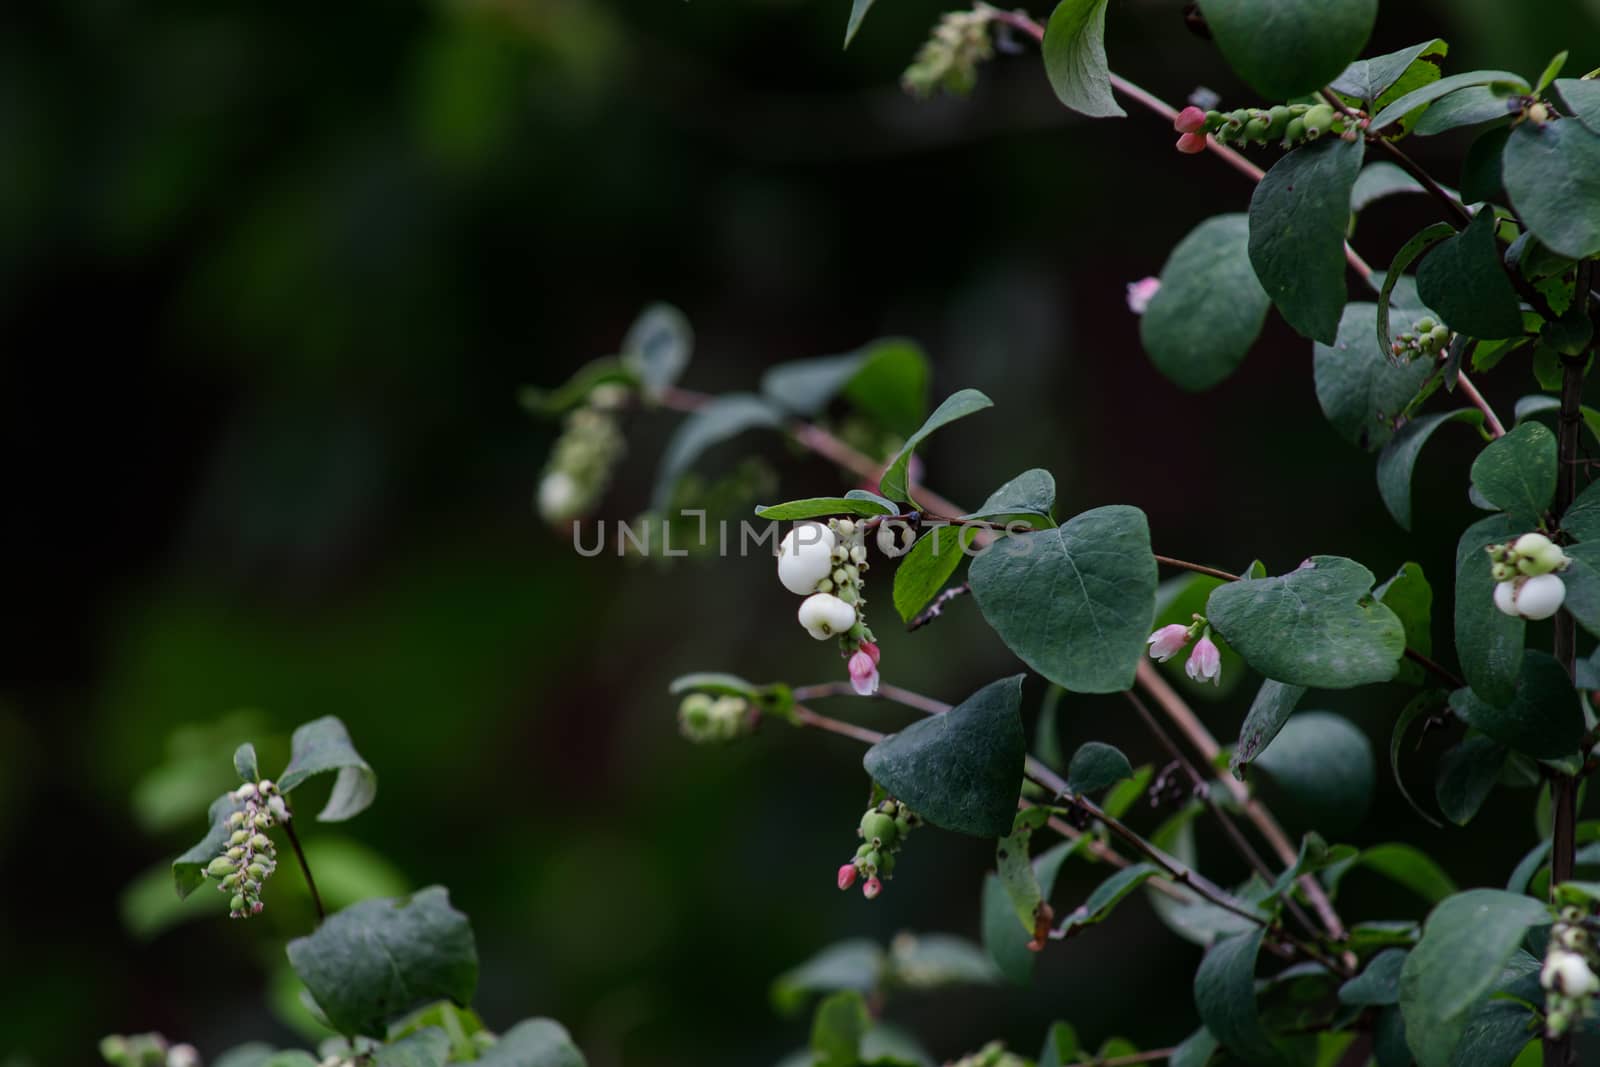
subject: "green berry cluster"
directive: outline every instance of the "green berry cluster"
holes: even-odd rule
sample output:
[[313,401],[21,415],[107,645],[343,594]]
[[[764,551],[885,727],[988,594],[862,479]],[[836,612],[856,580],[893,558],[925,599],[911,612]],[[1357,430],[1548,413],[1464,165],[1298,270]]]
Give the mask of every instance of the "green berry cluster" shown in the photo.
[[1494,581],[1505,582],[1519,577],[1532,577],[1549,574],[1566,568],[1570,560],[1561,548],[1544,535],[1535,532],[1523,535],[1513,542],[1488,545],[1485,550],[1491,559]]
[[1427,315],[1416,320],[1410,331],[1397,334],[1391,345],[1391,351],[1395,356],[1410,359],[1420,356],[1434,357],[1447,347],[1452,336],[1450,328]]
[[1350,119],[1326,103],[1277,105],[1268,109],[1248,108],[1225,112],[1212,110],[1206,112],[1203,132],[1208,133],[1220,143],[1237,146],[1278,141],[1285,148],[1314,141],[1329,133],[1342,134],[1350,125]]
[[939,91],[954,95],[967,95],[976,84],[978,67],[994,55],[989,31],[994,11],[981,5],[974,10],[951,12],[944,14],[903,75],[900,82],[905,91],[919,98],[926,98]]
[[864,878],[863,895],[872,900],[882,891],[881,880],[892,877],[896,856],[910,831],[921,824],[921,819],[903,803],[890,798],[875,804],[865,812],[857,829],[862,842],[852,860],[841,867],[838,873],[839,889],[847,889],[860,877]]
[[204,871],[206,876],[219,879],[219,890],[230,895],[230,917],[241,918],[261,913],[264,905],[260,895],[263,885],[277,867],[276,848],[266,833],[278,818],[287,821],[289,815],[286,803],[271,780],[264,779],[255,783],[247,783],[234,793],[234,798],[243,804],[242,808],[231,813],[224,822],[229,834],[222,853],[211,861]]
[[539,486],[537,504],[540,515],[551,524],[568,522],[591,511],[609,484],[615,465],[625,452],[625,438],[613,411],[628,399],[626,387],[607,383],[591,391],[587,404],[574,410],[567,416],[562,434],[555,443]]
[[697,744],[724,743],[734,740],[751,732],[756,724],[757,712],[746,699],[732,694],[714,697],[705,693],[691,693],[684,697],[679,707],[678,716],[680,732],[688,740]]

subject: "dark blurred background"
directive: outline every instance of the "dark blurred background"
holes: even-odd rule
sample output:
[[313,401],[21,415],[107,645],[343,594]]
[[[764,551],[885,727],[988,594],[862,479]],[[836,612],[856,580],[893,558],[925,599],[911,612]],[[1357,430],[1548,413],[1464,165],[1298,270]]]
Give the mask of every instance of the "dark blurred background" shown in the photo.
[[[927,450],[928,482],[969,502],[1027,466],[1055,471],[1062,515],[1116,500],[1148,510],[1159,551],[1236,567],[1257,556],[1278,573],[1315,551],[1357,556],[1382,577],[1411,557],[1434,579],[1445,621],[1454,537],[1466,522],[1467,432],[1433,445],[1419,480],[1417,533],[1402,537],[1379,505],[1369,458],[1341,443],[1316,411],[1307,345],[1274,321],[1240,374],[1210,395],[1183,396],[1148,366],[1122,296],[1200,218],[1247,204],[1248,185],[1208,159],[1177,156],[1167,124],[1143,114],[1091,125],[1057,107],[1033,51],[996,60],[969,101],[912,102],[895,82],[944,5],[936,0],[881,0],[848,53],[840,50],[846,0],[738,4],[545,0],[333,5],[62,0],[0,13],[0,437],[6,462],[7,635],[0,658],[0,1063],[89,1064],[101,1033],[156,1028],[212,1054],[241,1039],[296,1040],[280,945],[310,918],[296,871],[284,869],[261,921],[227,923],[212,891],[177,909],[165,864],[202,833],[204,802],[232,778],[225,754],[249,737],[278,768],[295,723],[339,714],[381,776],[378,805],[351,823],[303,830],[336,900],[442,882],[474,921],[484,961],[481,1009],[494,1027],[537,1013],[564,1019],[598,1066],[768,1063],[804,1041],[805,1022],[777,1018],[765,992],[772,976],[837,937],[936,929],[974,936],[986,845],[931,831],[913,837],[891,889],[873,905],[832,889],[865,796],[858,751],[840,739],[773,731],[726,750],[678,741],[666,681],[696,668],[804,682],[842,676],[832,652],[803,638],[765,560],[694,560],[670,569],[575,554],[529,503],[555,429],[517,410],[518,385],[556,385],[585,360],[613,351],[641,305],[662,298],[686,310],[699,334],[688,386],[748,389],[771,362],[851,349],[884,333],[917,337],[933,357],[935,398],[965,385],[985,389],[1000,408],[943,433]],[[1168,934],[1142,901],[1045,956],[1034,987],[908,997],[889,1009],[943,1058],[1000,1035],[1031,1054],[1050,1018],[1071,1018],[1090,1042],[1121,1032],[1156,1046],[1193,1028],[1187,985],[1198,950]],[[1564,46],[1574,73],[1600,65],[1600,4],[1442,0],[1384,6],[1371,52],[1445,36],[1453,70],[1484,64],[1534,74]],[[1202,84],[1252,104],[1170,0],[1118,0],[1107,17],[1112,66],[1172,100]],[[1441,851],[1463,884],[1498,884],[1533,837],[1533,792],[1501,793],[1470,831],[1432,831],[1400,804],[1384,772],[1380,808],[1349,840],[1412,839]],[[965,601],[915,636],[882,621],[885,677],[954,700],[1014,666]],[[629,457],[604,512],[624,519],[643,509],[669,415],[633,418]],[[1099,737],[1161,762],[1116,699],[1067,701],[1066,742]],[[1422,199],[1395,198],[1363,218],[1356,243],[1378,265],[1433,211]],[[1356,718],[1381,754],[1404,692],[1377,688],[1323,703]],[[841,487],[826,466],[754,438],[792,497]],[[1425,905],[1353,877],[1347,914],[1421,914]],[[1508,363],[1488,388],[1505,413],[1533,377]],[[1465,139],[1416,146],[1450,183]],[[1254,687],[1206,710],[1226,740]],[[1102,872],[1069,866],[1057,899],[1081,898]],[[905,720],[885,705],[835,708],[887,729]],[[1432,744],[1409,771],[1426,797]],[[1203,833],[1219,877],[1242,875]]]

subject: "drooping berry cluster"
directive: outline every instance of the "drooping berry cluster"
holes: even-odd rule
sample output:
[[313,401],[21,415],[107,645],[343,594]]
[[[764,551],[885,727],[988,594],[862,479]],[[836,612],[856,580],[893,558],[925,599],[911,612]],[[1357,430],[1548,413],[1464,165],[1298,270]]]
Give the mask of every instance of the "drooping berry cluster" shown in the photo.
[[840,890],[848,890],[859,878],[864,878],[863,895],[869,900],[877,897],[882,891],[882,880],[891,878],[896,856],[910,831],[921,824],[921,819],[904,804],[893,799],[885,799],[869,808],[862,818],[857,830],[862,842],[852,860],[840,867],[837,873],[837,884]]
[[1178,151],[1193,155],[1204,150],[1208,134],[1221,144],[1239,147],[1276,141],[1285,149],[1317,140],[1328,134],[1342,135],[1354,128],[1352,119],[1326,103],[1312,104],[1280,104],[1267,109],[1249,108],[1225,112],[1192,106],[1184,108],[1174,120],[1174,127],[1181,135],[1177,143]]
[[212,860],[205,870],[207,876],[219,879],[219,890],[230,895],[230,917],[241,918],[261,913],[264,906],[261,896],[262,886],[277,867],[276,849],[266,832],[278,821],[288,822],[290,814],[287,804],[271,780],[263,778],[260,782],[243,784],[234,794],[234,798],[242,803],[242,808],[231,813],[224,823],[229,833],[223,853]]
[[681,734],[689,741],[702,744],[728,742],[750,733],[756,725],[758,713],[748,700],[733,694],[714,696],[701,692],[687,694],[679,705],[678,719]]
[[1564,552],[1545,535],[1535,532],[1523,535],[1513,542],[1489,545],[1486,549],[1491,559],[1492,574],[1495,581],[1494,604],[1504,614],[1535,620],[1550,618],[1562,606],[1566,592],[1564,583],[1557,572],[1565,570],[1571,561]]
[[[824,524],[812,521],[797,523],[779,544],[778,571],[780,582],[791,592],[805,597],[796,615],[800,624],[815,640],[838,639],[841,655],[847,660],[852,687],[863,696],[877,691],[879,651],[873,634],[865,619],[864,575],[870,568],[865,540],[866,522],[849,518],[835,518]],[[886,536],[882,525],[878,532],[879,545],[896,551],[903,542],[892,529]]]
[[1397,334],[1390,346],[1394,356],[1409,359],[1424,356],[1433,357],[1446,348],[1452,336],[1450,328],[1427,315],[1416,320],[1410,331]]
[[615,466],[625,452],[626,442],[613,411],[627,403],[630,395],[626,387],[614,382],[595,387],[590,393],[586,405],[577,408],[568,415],[561,435],[554,445],[537,493],[537,506],[542,519],[553,524],[569,522],[591,511],[609,484]]
[[1541,985],[1546,992],[1546,1033],[1558,1039],[1588,1015],[1596,994],[1600,992],[1600,980],[1593,968],[1596,958],[1595,947],[1586,925],[1587,915],[1578,907],[1566,907],[1552,928],[1540,977]]

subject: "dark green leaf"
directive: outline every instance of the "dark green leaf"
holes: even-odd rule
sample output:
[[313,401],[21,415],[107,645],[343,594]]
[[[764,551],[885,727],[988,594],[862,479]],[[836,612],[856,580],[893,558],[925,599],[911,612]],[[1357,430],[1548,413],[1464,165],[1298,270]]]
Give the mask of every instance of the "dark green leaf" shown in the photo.
[[1376,469],[1379,492],[1387,509],[1398,524],[1408,532],[1412,527],[1411,487],[1416,463],[1421,450],[1437,429],[1449,422],[1464,422],[1481,426],[1484,416],[1475,407],[1446,413],[1421,416],[1410,420],[1395,433],[1380,454]]
[[[1536,1014],[1522,1001],[1491,996],[1489,1000],[1481,1003],[1468,1014],[1450,1062],[1450,1067],[1511,1067],[1525,1047],[1538,1042],[1542,1036],[1541,1015]],[[1542,1055],[1534,1063],[1544,1063]]]
[[1373,58],[1351,62],[1328,86],[1333,91],[1366,103],[1374,102],[1396,83],[1415,65],[1431,68],[1433,78],[1438,78],[1439,60],[1449,51],[1444,40],[1436,38],[1410,47]]
[[1290,799],[1290,812],[1301,814],[1303,823],[1348,829],[1360,823],[1371,802],[1376,776],[1374,757],[1365,735],[1346,718],[1328,712],[1302,711],[1288,720],[1276,738],[1255,759],[1257,769],[1270,775],[1280,792]]
[[758,517],[771,520],[795,520],[840,515],[872,516],[895,513],[896,509],[873,500],[856,499],[845,497],[817,497],[791,501],[775,505],[757,507],[754,512]]
[[1019,713],[1022,674],[991,683],[945,713],[920,720],[869,748],[862,763],[871,778],[933,825],[981,837],[998,838],[1010,832],[1019,794],[1026,749]]
[[1377,339],[1377,304],[1357,302],[1344,307],[1334,345],[1314,345],[1314,380],[1319,405],[1337,433],[1351,443],[1371,451],[1379,449],[1393,436],[1395,420],[1406,408],[1432,370],[1428,359],[1397,363]]
[[1059,100],[1068,108],[1091,117],[1119,117],[1126,114],[1113,97],[1104,46],[1104,19],[1108,0],[1061,0],[1049,18],[1042,46],[1047,77]]
[[290,941],[287,951],[290,964],[330,1022],[342,1033],[382,1037],[388,1020],[421,1005],[444,997],[463,1005],[471,1001],[477,983],[478,963],[472,932],[466,917],[450,906],[446,889],[434,886],[406,897],[363,901],[329,917],[313,934]]
[[1489,703],[1510,702],[1523,656],[1525,621],[1502,613],[1493,604],[1494,581],[1485,548],[1490,544],[1505,541],[1527,531],[1527,526],[1506,515],[1495,515],[1477,521],[1464,532],[1457,546],[1454,621],[1457,657],[1465,677],[1476,693]]
[[1218,1042],[1207,1029],[1202,1026],[1191,1034],[1175,1048],[1168,1062],[1168,1067],[1206,1067],[1219,1046]]
[[1257,279],[1249,255],[1249,219],[1241,213],[1209,218],[1189,233],[1172,251],[1161,273],[1161,286],[1139,321],[1142,345],[1160,372],[1181,388],[1193,391],[1207,390],[1227,378],[1238,367],[1259,334],[1271,301]]
[[803,963],[777,977],[772,984],[770,994],[775,1009],[782,1015],[794,1015],[815,993],[851,990],[869,994],[880,982],[885,964],[885,953],[875,942],[864,939],[852,939],[827,946]]
[[253,783],[259,781],[261,777],[256,751],[253,744],[247,742],[240,745],[235,751],[233,758],[234,768],[243,781]]
[[849,400],[897,434],[910,434],[927,415],[928,361],[919,346],[905,339],[891,338],[875,341],[854,353],[795,361],[774,366],[763,374],[759,391],[782,409],[808,418],[820,415],[841,391]]
[[968,569],[973,595],[987,620],[1007,646],[1035,671],[1074,692],[1117,692],[1131,687],[1138,662],[1143,655],[1154,611],[1157,571],[1144,514],[1136,508],[1117,505],[1085,511],[1060,527],[1006,537],[978,556]]
[[1074,1028],[1068,1023],[1059,1021],[1051,1025],[1047,1032],[1044,1046],[1037,1061],[1037,1067],[1069,1067],[1078,1063],[1081,1057],[1080,1045]]
[[1508,120],[1516,110],[1518,97],[1508,91],[1508,87],[1502,84],[1470,86],[1458,89],[1432,103],[1427,109],[1416,116],[1412,131],[1420,136],[1430,136],[1456,129],[1496,121]]
[[1568,120],[1538,124],[1529,121],[1516,125],[1504,150],[1502,171],[1506,194],[1528,229],[1551,250],[1573,259],[1582,259],[1600,253],[1600,135],[1576,121]]
[[1109,787],[1118,781],[1133,778],[1133,768],[1125,755],[1118,749],[1108,744],[1091,741],[1081,746],[1073,756],[1068,773],[1068,786],[1074,792],[1084,794],[1096,794]]
[[585,1067],[585,1058],[573,1042],[566,1029],[552,1019],[538,1018],[519,1022],[501,1035],[495,1044],[478,1055],[476,1062],[483,1067]]
[[893,585],[894,604],[903,621],[909,622],[942,588],[965,558],[964,545],[971,545],[973,529],[951,526],[932,526],[917,542],[911,551],[897,565]]
[[1477,138],[1469,148],[1463,162],[1460,189],[1463,200],[1468,203],[1487,201],[1502,197],[1504,192],[1501,171],[1502,154],[1509,135],[1509,128],[1501,127],[1487,132]]
[[427,1027],[399,1040],[377,1047],[371,1058],[372,1067],[442,1067],[447,1062],[450,1052],[450,1040],[448,1035],[439,1027]]
[[[1033,935],[1020,926],[1010,898],[997,875],[991,874],[986,877],[983,888],[981,917],[984,947],[1003,974],[1017,985],[1026,985],[1030,982],[1036,953],[1028,947]],[[1049,901],[1063,861],[1079,847],[1076,842],[1063,842],[1042,854],[1032,861],[1042,900]]]
[[1344,983],[1338,993],[1340,1003],[1351,1006],[1385,1006],[1398,1003],[1400,991],[1400,976],[1408,951],[1397,948],[1390,948],[1381,952],[1370,961],[1362,973]]
[[[1431,624],[1432,592],[1419,564],[1408,562],[1392,577],[1375,590],[1376,597],[1392,610],[1401,621],[1404,628],[1406,649],[1425,655],[1432,654]],[[1424,679],[1421,666],[1408,660],[1402,663],[1397,679],[1419,685]]]
[[1573,116],[1590,131],[1600,134],[1600,79],[1584,79],[1562,78],[1554,81],[1554,88]]
[[1522,318],[1518,298],[1501,265],[1501,255],[1493,235],[1496,222],[1492,210],[1480,211],[1462,233],[1443,241],[1424,258],[1417,271],[1418,294],[1453,329],[1477,338],[1494,339],[1516,336],[1522,332]]
[[[983,949],[962,938],[938,933],[911,935],[902,933],[890,943],[890,956],[885,981],[888,985],[921,990],[941,988],[956,985],[989,984],[996,982],[1000,975],[993,962]],[[1036,870],[1043,872],[1048,862],[1048,852],[1036,862]]]
[[1410,174],[1395,164],[1385,161],[1379,161],[1368,164],[1361,169],[1352,188],[1350,206],[1351,213],[1358,213],[1374,202],[1396,194],[1427,193],[1426,189]]
[[1509,754],[1507,747],[1481,734],[1472,734],[1445,753],[1441,760],[1436,785],[1436,799],[1445,816],[1456,825],[1464,826],[1477,814],[1499,777]]
[[1449,695],[1441,689],[1431,689],[1420,693],[1409,702],[1398,717],[1392,732],[1389,752],[1393,777],[1399,791],[1416,813],[1431,825],[1442,829],[1442,824],[1420,806],[1412,796],[1405,784],[1400,761],[1401,748],[1408,728],[1416,719],[1432,715],[1447,705]]
[[351,818],[371,805],[376,795],[377,781],[375,773],[356,750],[342,721],[332,715],[298,726],[292,737],[290,762],[278,779],[278,789],[286,794],[314,776],[332,772],[336,777],[328,801],[317,817],[320,821],[341,821]]
[[1565,550],[1570,562],[1562,576],[1566,589],[1564,608],[1592,635],[1600,634],[1600,542],[1591,542],[1567,546]]
[[1511,700],[1503,705],[1490,704],[1467,688],[1452,693],[1451,706],[1464,722],[1492,738],[1516,750],[1539,759],[1558,759],[1576,752],[1584,732],[1584,721],[1577,695],[1566,669],[1550,653],[1530,648],[1525,654]]
[[950,396],[933,413],[920,428],[910,435],[901,450],[889,463],[880,479],[879,492],[887,498],[899,501],[910,501],[908,470],[911,458],[922,442],[935,431],[956,420],[993,406],[991,399],[975,389],[964,389]]
[[1267,679],[1263,681],[1242,725],[1239,740],[1229,760],[1229,769],[1236,778],[1243,780],[1244,770],[1277,735],[1305,693],[1307,688]]
[[1553,501],[1557,477],[1557,443],[1555,435],[1540,423],[1526,422],[1489,444],[1475,459],[1471,469],[1471,479],[1474,486],[1485,499],[1528,528],[1538,525]]
[[208,832],[202,840],[177,858],[172,865],[175,888],[179,898],[186,898],[205,881],[204,871],[207,865],[222,852],[230,832],[226,821],[236,811],[242,810],[243,804],[229,791],[213,801],[208,810]]
[[1367,43],[1377,12],[1377,0],[1202,0],[1200,7],[1210,31],[1229,65],[1245,82],[1269,100],[1282,100],[1314,92],[1341,74]]
[[1503,968],[1530,927],[1549,920],[1545,905],[1531,898],[1497,890],[1477,889],[1453,896],[1438,905],[1428,917],[1421,941],[1406,959],[1401,975],[1400,1004],[1405,1020],[1407,1041],[1421,1067],[1447,1067],[1469,1013],[1494,986]]
[[1224,939],[1210,948],[1195,975],[1194,990],[1196,1008],[1205,1027],[1222,1046],[1246,1063],[1275,1063],[1278,1056],[1260,1020],[1256,1003],[1254,970],[1264,933],[1262,928]]
[[623,365],[640,380],[648,392],[659,393],[674,384],[688,365],[693,346],[693,333],[685,316],[677,308],[658,303],[647,307],[631,327],[623,342],[621,357]]
[[1147,880],[1160,875],[1161,871],[1150,863],[1137,863],[1117,871],[1099,885],[1085,902],[1066,916],[1062,924],[1062,929],[1069,934],[1081,927],[1098,923],[1107,918],[1119,903]]
[[962,517],[1003,523],[1013,520],[1019,520],[1035,526],[1054,526],[1053,511],[1056,493],[1054,477],[1046,470],[1035,468],[1023,472],[992,492],[980,509]]
[[1210,595],[1207,616],[1211,624],[1251,666],[1269,678],[1306,687],[1340,689],[1393,679],[1405,647],[1403,624],[1389,608],[1372,599],[1373,575],[1357,562],[1339,557],[1316,555],[1285,576],[1224,584]]
[[1410,113],[1464,87],[1502,82],[1519,92],[1527,92],[1527,83],[1516,74],[1503,71],[1473,71],[1442,78],[1405,94],[1384,107],[1372,117],[1369,128],[1374,131],[1379,131]]
[[663,450],[653,491],[652,508],[661,512],[667,508],[679,480],[706,450],[747,430],[758,428],[778,429],[784,424],[782,414],[770,402],[751,394],[725,394],[714,398],[689,415],[680,423]]
[[[1253,192],[1249,213],[1249,257],[1259,281],[1290,325],[1303,336],[1331,345],[1337,340],[1346,297],[1344,241],[1348,222],[1351,192],[1362,162],[1363,142],[1326,138],[1284,155],[1268,172]],[[1229,4],[1240,4],[1245,0],[1225,0]]]
[[1040,935],[1040,926],[1049,924],[1049,914],[1041,915],[1042,891],[1030,856],[1030,843],[1033,832],[1045,824],[1049,813],[1045,808],[1031,807],[1016,815],[1011,833],[999,840],[996,847],[997,873],[1011,901],[1018,921],[1032,940]]

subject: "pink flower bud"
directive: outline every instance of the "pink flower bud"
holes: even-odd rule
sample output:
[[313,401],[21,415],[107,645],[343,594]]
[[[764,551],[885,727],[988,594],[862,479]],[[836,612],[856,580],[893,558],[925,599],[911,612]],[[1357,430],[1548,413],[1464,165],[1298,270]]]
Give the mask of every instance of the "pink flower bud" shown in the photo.
[[1155,277],[1148,277],[1127,284],[1127,304],[1130,310],[1137,315],[1142,315],[1160,288],[1160,280]]
[[1161,662],[1168,661],[1186,646],[1189,640],[1189,628],[1175,623],[1163,627],[1154,632],[1147,640],[1151,657]]
[[863,894],[866,899],[874,899],[881,893],[882,887],[880,880],[875,876],[867,879],[863,886]]
[[854,863],[846,863],[839,868],[837,874],[837,885],[841,891],[849,889],[856,881],[858,872]]
[[858,695],[871,696],[877,691],[879,680],[878,670],[874,657],[863,648],[854,653],[849,659],[847,667],[852,687]]
[[1185,669],[1188,676],[1198,682],[1210,682],[1220,685],[1220,653],[1210,636],[1200,638],[1186,663]]
[[875,643],[868,641],[863,641],[860,645],[860,649],[868,654],[871,658],[874,665],[878,664],[880,657],[880,651],[878,647]]
[[1176,143],[1176,148],[1180,153],[1189,154],[1198,154],[1206,150],[1207,139],[1205,134],[1196,132],[1187,132],[1182,134]]
[[1184,108],[1176,117],[1174,121],[1174,130],[1185,134],[1198,132],[1203,130],[1206,124],[1206,112],[1201,108],[1192,105]]

